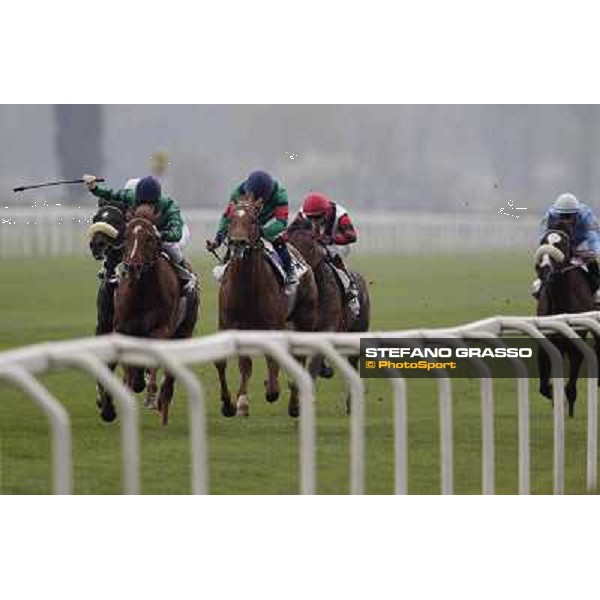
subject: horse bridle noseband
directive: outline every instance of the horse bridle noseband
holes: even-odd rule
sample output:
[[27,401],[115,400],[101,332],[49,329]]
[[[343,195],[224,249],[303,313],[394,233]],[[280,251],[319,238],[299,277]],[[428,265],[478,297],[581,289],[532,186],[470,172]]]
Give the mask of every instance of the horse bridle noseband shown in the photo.
[[[160,234],[155,224],[145,217],[141,216],[133,216],[127,224],[127,227],[135,227],[135,222],[139,220],[139,224],[150,225],[158,242],[155,253],[154,254],[150,261],[141,263],[139,270],[140,274],[141,274],[148,270],[156,261],[161,253]],[[122,263],[126,271],[130,270],[132,266],[128,261],[128,259],[125,255]],[[126,240],[125,239],[123,243],[124,245]]]
[[256,203],[252,202],[249,202],[241,206],[236,206],[235,210],[251,210],[254,219],[253,228],[253,234],[254,242],[247,241],[234,242],[229,237],[228,246],[232,253],[232,255],[235,255],[237,249],[241,252],[242,257],[247,250],[253,250],[262,246],[262,239],[260,233],[260,226],[258,218],[258,207]]

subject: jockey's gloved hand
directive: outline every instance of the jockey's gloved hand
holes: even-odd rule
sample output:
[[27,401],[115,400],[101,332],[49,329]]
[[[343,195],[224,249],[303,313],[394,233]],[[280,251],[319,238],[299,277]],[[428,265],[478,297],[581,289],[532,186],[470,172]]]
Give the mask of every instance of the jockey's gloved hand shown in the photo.
[[219,232],[215,236],[214,240],[206,240],[206,248],[210,251],[215,250],[223,243],[224,235],[223,233]]
[[96,187],[97,183],[96,184],[97,177],[93,175],[88,174],[84,174],[82,178],[84,183],[89,190],[93,190]]

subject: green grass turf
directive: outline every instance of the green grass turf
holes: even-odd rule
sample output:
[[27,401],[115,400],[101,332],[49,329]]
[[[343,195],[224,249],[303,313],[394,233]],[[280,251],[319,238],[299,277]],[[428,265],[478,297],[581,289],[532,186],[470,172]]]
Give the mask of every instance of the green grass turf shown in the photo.
[[[399,329],[455,325],[495,315],[528,315],[534,308],[528,293],[531,276],[530,256],[506,253],[472,256],[411,257],[402,260],[390,257],[352,257],[352,265],[363,272],[372,286],[372,329]],[[247,419],[226,419],[220,416],[217,377],[212,364],[196,368],[208,391],[211,488],[214,493],[296,493],[298,489],[298,422],[287,416],[287,392],[279,402],[269,406],[263,398],[264,360],[257,361],[251,389],[251,416]],[[94,325],[97,264],[90,259],[49,258],[44,260],[3,260],[0,264],[0,351],[37,342],[92,335]],[[94,383],[81,373],[66,371],[49,374],[42,379],[65,404],[72,419],[75,492],[82,493],[118,493],[120,489],[120,443],[118,422],[108,425],[99,421],[94,402]],[[0,383],[0,493],[46,493],[50,491],[49,439],[47,425],[40,412],[15,389]],[[184,493],[189,491],[189,450],[186,404],[182,394],[176,394],[170,427],[161,428],[156,414],[142,410],[142,484],[144,493]],[[345,390],[339,376],[329,381],[320,380],[317,387],[318,489],[321,493],[347,493],[349,486],[349,419],[344,415]],[[438,407],[435,382],[411,379],[409,383],[409,492],[414,493],[438,493],[440,488]],[[455,489],[457,493],[479,493],[481,488],[481,431],[479,389],[477,380],[454,380]],[[373,379],[367,383],[367,490],[371,493],[393,493],[393,440],[391,395],[388,382]],[[517,438],[516,385],[511,379],[494,382],[497,492],[514,494],[517,489]],[[550,406],[539,398],[531,382],[532,481],[534,493],[552,492],[552,418]],[[567,491],[585,492],[585,389],[581,382],[577,417],[567,423]],[[197,259],[203,285],[203,307],[197,335],[214,332],[216,317],[216,287],[210,275],[211,261]],[[230,365],[230,382],[237,383],[237,366]]]

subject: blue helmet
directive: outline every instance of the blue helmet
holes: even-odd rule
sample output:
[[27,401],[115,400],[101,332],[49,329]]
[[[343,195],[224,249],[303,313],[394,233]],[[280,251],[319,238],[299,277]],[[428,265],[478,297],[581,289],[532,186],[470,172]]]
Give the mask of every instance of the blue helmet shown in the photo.
[[247,193],[252,193],[256,199],[261,198],[265,200],[269,199],[275,187],[275,182],[271,176],[267,173],[262,171],[253,171],[248,177],[244,184],[244,191]]
[[135,188],[135,196],[136,204],[148,203],[153,204],[157,203],[161,196],[161,187],[159,182],[152,176],[148,176],[139,180]]

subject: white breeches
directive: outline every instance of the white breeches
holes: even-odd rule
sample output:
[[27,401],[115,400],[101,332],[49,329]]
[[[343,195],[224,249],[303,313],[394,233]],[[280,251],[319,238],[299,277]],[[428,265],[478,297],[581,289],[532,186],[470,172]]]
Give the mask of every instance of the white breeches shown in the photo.
[[183,249],[189,244],[191,234],[188,225],[184,224],[182,232],[182,236],[180,240],[176,242],[163,242],[162,247],[168,253],[172,260],[178,264],[184,259]]

